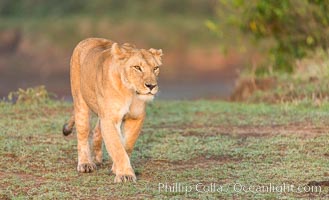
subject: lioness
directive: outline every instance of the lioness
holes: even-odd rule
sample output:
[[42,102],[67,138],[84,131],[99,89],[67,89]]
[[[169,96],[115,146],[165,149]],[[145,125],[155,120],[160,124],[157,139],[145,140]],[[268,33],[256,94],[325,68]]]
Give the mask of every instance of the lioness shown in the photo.
[[[90,38],[80,42],[74,50],[71,58],[70,69],[71,90],[74,104],[74,113],[70,120],[63,127],[63,134],[68,136],[76,125],[78,145],[78,161],[77,170],[80,172],[91,172],[96,169],[96,164],[102,163],[102,137],[107,150],[113,161],[112,170],[115,175],[114,182],[136,181],[136,177],[131,165],[129,157],[131,154],[135,143],[138,137],[145,117],[145,103],[153,99],[158,90],[157,79],[161,62],[162,50],[157,50],[152,48],[148,50],[135,48],[135,46],[126,43],[121,46],[107,39],[95,38]],[[97,114],[98,120],[93,136],[93,147],[95,162],[92,159],[88,140],[90,129],[89,120],[91,111]]]

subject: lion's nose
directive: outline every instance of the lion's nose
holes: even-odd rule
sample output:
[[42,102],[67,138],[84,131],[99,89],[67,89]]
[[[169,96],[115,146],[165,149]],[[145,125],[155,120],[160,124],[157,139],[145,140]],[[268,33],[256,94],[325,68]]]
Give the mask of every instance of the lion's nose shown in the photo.
[[146,83],[145,82],[145,86],[151,90],[157,86],[156,84]]

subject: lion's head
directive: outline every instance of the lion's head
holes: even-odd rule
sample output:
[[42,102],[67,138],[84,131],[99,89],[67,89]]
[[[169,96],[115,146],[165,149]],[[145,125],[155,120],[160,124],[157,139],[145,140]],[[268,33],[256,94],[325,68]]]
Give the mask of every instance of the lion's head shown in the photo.
[[120,46],[116,43],[112,44],[111,53],[113,58],[117,60],[119,65],[118,66],[120,70],[121,80],[126,87],[132,90],[136,94],[138,98],[145,101],[149,101],[153,99],[158,90],[157,78],[159,74],[159,67],[162,63],[161,62],[162,50],[157,50],[152,48],[148,50],[135,48],[135,46],[126,43]]

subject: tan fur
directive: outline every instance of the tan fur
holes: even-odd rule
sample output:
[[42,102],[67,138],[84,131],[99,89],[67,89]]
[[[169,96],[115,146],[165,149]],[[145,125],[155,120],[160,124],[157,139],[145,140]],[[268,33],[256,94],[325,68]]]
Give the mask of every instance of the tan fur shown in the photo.
[[[147,50],[141,49],[137,49],[132,45],[126,43],[121,46],[109,40],[98,38],[90,38],[80,42],[74,50],[71,60],[70,79],[71,77],[71,88],[74,105],[74,116],[64,128],[63,132],[66,136],[71,132],[74,124],[76,125],[78,144],[78,163],[77,170],[80,172],[90,172],[97,168],[95,163],[102,163],[102,153],[101,146],[103,137],[106,148],[113,161],[112,169],[116,176],[114,182],[131,181],[135,181],[136,177],[131,165],[129,157],[132,152],[135,143],[138,137],[145,117],[145,102],[152,100],[158,90],[157,79],[159,72],[158,68],[161,64],[162,51],[153,49]],[[90,112],[97,113],[99,120],[94,130],[93,143],[95,162],[92,159],[88,140],[90,128],[89,124]]]

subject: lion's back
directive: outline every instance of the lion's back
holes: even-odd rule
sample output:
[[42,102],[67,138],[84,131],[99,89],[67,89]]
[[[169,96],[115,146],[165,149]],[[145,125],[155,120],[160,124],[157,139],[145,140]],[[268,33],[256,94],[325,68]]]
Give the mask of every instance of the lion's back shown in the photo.
[[109,40],[101,38],[87,38],[79,43],[74,50],[73,56],[74,54],[78,54],[77,58],[79,62],[79,64],[83,63],[88,54],[89,54],[94,51],[94,52],[96,51],[108,49],[112,46],[113,42]]
[[78,43],[73,52],[71,59],[71,70],[70,68],[71,74],[71,80],[79,78],[80,79],[82,71],[87,71],[86,73],[88,74],[88,71],[94,71],[96,70],[94,68],[99,60],[99,56],[101,56],[101,52],[102,52],[107,49],[110,49],[113,43],[112,41],[106,39],[100,38],[88,38]]

